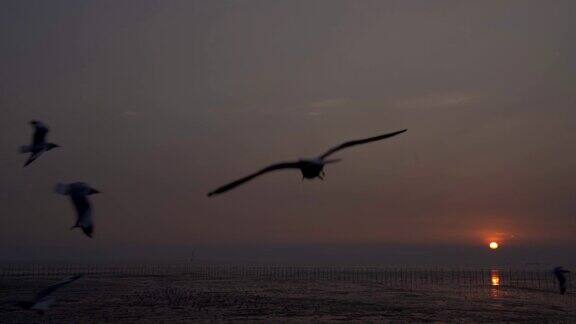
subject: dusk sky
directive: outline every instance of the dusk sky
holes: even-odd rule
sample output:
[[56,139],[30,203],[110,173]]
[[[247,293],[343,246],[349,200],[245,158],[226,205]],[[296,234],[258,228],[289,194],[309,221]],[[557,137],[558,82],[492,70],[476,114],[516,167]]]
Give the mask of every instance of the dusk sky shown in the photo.
[[[101,252],[123,246],[276,245],[333,245],[392,244],[428,247],[485,245],[489,240],[498,240],[503,246],[539,246],[559,244],[576,245],[576,1],[560,1],[367,1],[268,1],[149,1],[39,1],[2,0],[0,8],[0,259],[14,249],[83,248]],[[344,162],[327,166],[326,181],[302,181],[298,171],[274,172],[220,196],[206,198],[208,191],[274,162],[315,156],[344,141],[405,129],[409,131],[392,139],[346,150],[333,155]],[[56,182],[85,181],[103,193],[92,197],[96,232],[92,240],[68,229],[74,222],[74,212],[67,198],[53,193]],[[16,151],[31,140],[31,119],[41,120],[51,128],[48,139],[62,146],[22,169],[26,157]]]

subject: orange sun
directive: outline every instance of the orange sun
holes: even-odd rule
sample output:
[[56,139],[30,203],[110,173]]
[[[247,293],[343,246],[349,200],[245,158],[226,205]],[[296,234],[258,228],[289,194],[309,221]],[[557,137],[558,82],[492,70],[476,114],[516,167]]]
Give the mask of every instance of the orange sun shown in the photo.
[[498,243],[493,241],[492,243],[491,241],[489,245],[490,249],[496,250],[494,249],[498,249],[499,245]]

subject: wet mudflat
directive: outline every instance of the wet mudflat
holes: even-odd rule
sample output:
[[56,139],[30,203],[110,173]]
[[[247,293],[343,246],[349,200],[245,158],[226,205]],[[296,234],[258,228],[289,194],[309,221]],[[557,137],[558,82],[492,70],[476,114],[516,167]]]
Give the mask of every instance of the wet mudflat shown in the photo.
[[576,299],[573,295],[559,296],[552,291],[535,289],[519,289],[495,286],[478,287],[465,289],[450,287],[428,289],[424,285],[409,288],[395,287],[372,282],[362,283],[322,280],[266,280],[249,278],[199,279],[184,275],[151,275],[132,277],[87,277],[55,294],[58,299],[55,305],[44,315],[16,308],[7,303],[12,300],[32,299],[35,291],[53,282],[55,278],[0,278],[0,323],[111,322],[133,323],[154,322],[229,321],[275,321],[298,322],[320,321],[373,322],[381,321],[416,322],[439,321],[459,322],[506,321],[541,321],[576,322]]

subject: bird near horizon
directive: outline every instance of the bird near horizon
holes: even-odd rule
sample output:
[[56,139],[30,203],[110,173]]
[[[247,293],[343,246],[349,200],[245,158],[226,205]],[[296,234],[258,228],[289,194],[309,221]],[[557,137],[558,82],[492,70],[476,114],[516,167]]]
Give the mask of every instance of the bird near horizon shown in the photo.
[[34,131],[31,145],[24,145],[19,148],[20,153],[30,153],[30,155],[24,166],[25,167],[33,162],[40,156],[45,152],[49,151],[60,146],[56,144],[47,142],[46,139],[49,129],[45,124],[37,120],[33,120],[29,123],[34,127]]
[[92,214],[92,208],[88,198],[89,195],[100,193],[98,190],[92,188],[85,183],[81,182],[77,182],[69,184],[62,184],[60,183],[56,185],[55,191],[60,194],[69,196],[71,201],[74,206],[76,213],[76,224],[70,228],[72,229],[77,228],[81,228],[85,235],[91,238],[94,230],[94,226]]
[[331,155],[343,149],[354,146],[382,140],[398,135],[407,131],[407,129],[363,139],[349,141],[341,144],[330,149],[318,157],[310,159],[301,159],[297,161],[289,162],[281,162],[266,167],[248,176],[242,178],[220,187],[208,193],[209,197],[214,195],[223,193],[243,184],[263,174],[273,171],[285,169],[298,169],[301,171],[303,179],[313,179],[318,178],[323,180],[325,173],[323,169],[326,164],[340,162],[340,159],[326,159]]
[[55,301],[55,298],[51,298],[50,295],[54,292],[62,287],[67,285],[81,278],[84,275],[76,275],[55,284],[49,286],[43,289],[36,294],[34,301],[20,301],[13,303],[18,307],[29,310],[34,310],[41,314],[42,314],[50,308]]
[[555,276],[557,280],[558,281],[560,294],[565,294],[567,289],[567,280],[565,274],[570,273],[570,271],[566,270],[561,266],[557,266],[559,267],[555,267],[553,271]]

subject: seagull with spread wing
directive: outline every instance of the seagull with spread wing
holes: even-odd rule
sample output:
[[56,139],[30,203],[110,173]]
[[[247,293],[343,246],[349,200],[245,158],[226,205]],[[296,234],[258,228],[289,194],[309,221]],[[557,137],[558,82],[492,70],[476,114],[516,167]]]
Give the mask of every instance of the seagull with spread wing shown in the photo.
[[255,173],[232,182],[216,189],[207,194],[210,196],[223,193],[247,182],[261,175],[272,171],[286,169],[298,169],[302,172],[303,179],[311,179],[318,178],[323,179],[324,173],[323,169],[326,164],[338,162],[341,160],[339,159],[326,159],[331,155],[343,149],[354,146],[364,144],[381,140],[398,135],[407,131],[407,129],[373,137],[346,142],[330,149],[326,152],[318,157],[310,159],[300,159],[299,161],[289,162],[282,162],[268,166]]
[[92,188],[85,183],[81,182],[75,182],[77,183],[65,184],[57,184],[55,190],[57,193],[69,196],[75,208],[77,217],[75,225],[70,228],[72,229],[77,228],[81,228],[85,235],[92,238],[93,228],[94,228],[92,216],[92,208],[88,198],[89,195],[100,193],[98,190]]
[[55,298],[49,297],[53,292],[77,280],[83,276],[81,275],[77,275],[47,287],[37,293],[34,301],[19,301],[13,304],[23,309],[34,310],[41,314],[48,310],[55,301]]
[[46,142],[46,137],[50,129],[43,123],[39,121],[34,120],[29,123],[34,127],[34,131],[31,145],[20,146],[20,153],[30,153],[30,155],[24,166],[25,167],[29,165],[45,152],[49,151],[55,148],[59,147],[59,145],[52,143]]

